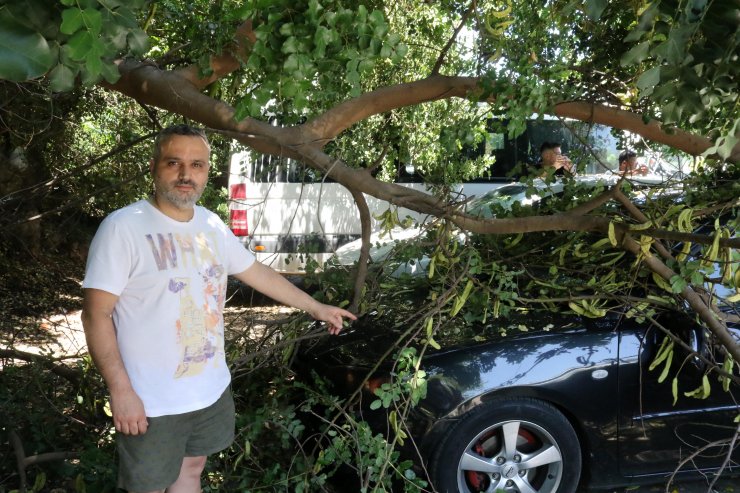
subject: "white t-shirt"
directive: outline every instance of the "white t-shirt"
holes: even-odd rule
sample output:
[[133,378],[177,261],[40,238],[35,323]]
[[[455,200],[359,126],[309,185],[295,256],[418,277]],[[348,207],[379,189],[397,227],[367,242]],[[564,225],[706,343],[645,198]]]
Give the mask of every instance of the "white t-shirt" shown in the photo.
[[255,259],[217,216],[204,208],[196,206],[193,218],[187,222],[179,222],[165,215],[145,199],[110,214],[102,223],[91,244],[83,287],[103,290],[119,296],[112,318],[116,328],[118,344],[125,367],[135,390],[144,403],[146,415],[150,417],[184,413],[204,408],[214,403],[230,383],[230,374],[225,361],[223,311],[225,300],[227,275],[244,272]]

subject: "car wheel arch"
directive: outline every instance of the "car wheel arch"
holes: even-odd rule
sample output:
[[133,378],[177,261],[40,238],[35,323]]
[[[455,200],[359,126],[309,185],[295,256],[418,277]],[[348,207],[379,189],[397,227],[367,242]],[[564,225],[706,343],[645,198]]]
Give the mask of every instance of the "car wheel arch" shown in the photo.
[[458,420],[476,408],[484,405],[488,405],[489,402],[504,399],[511,399],[520,398],[531,399],[545,403],[554,407],[567,418],[569,422],[579,436],[582,440],[585,433],[581,425],[581,421],[568,407],[556,392],[551,392],[546,389],[541,388],[523,387],[506,387],[492,390],[461,402],[452,409],[443,418]]

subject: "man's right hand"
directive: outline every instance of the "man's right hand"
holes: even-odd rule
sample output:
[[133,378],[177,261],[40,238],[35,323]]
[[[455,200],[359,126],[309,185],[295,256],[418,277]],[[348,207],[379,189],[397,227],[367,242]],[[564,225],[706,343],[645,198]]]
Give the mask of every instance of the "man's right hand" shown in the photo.
[[111,392],[111,411],[115,428],[118,432],[129,435],[140,435],[146,433],[148,427],[148,423],[145,412],[144,406],[141,400],[134,390],[121,391],[116,393]]
[[568,156],[564,155],[557,155],[556,160],[555,169],[563,168],[567,171],[571,172],[573,165],[571,161]]

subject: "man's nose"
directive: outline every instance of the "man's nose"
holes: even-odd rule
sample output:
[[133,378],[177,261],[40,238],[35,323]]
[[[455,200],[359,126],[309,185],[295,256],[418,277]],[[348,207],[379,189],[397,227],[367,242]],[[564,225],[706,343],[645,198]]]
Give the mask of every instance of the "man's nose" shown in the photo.
[[181,179],[187,179],[189,176],[190,170],[186,163],[185,165],[184,163],[179,165],[178,170],[178,177]]

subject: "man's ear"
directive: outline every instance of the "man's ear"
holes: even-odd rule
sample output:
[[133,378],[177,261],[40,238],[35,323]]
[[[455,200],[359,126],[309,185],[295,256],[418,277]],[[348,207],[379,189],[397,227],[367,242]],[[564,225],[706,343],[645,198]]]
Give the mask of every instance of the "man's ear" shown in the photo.
[[154,173],[154,171],[155,163],[153,159],[150,159],[149,163],[150,173],[152,176]]

